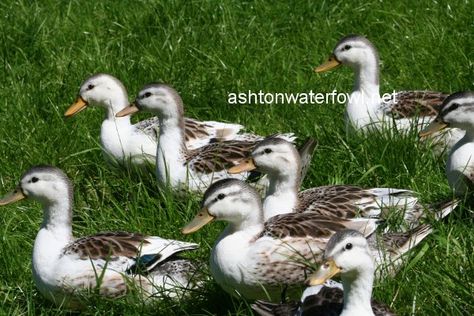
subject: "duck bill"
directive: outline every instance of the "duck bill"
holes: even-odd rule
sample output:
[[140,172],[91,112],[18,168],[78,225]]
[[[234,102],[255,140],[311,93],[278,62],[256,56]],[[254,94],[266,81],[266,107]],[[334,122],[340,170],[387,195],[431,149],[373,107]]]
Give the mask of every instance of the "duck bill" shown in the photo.
[[88,105],[87,101],[86,101],[80,96],[78,96],[76,100],[67,110],[64,115],[66,117],[70,117],[76,114],[85,109]]
[[256,166],[254,160],[251,158],[247,159],[246,159],[237,165],[232,167],[228,169],[228,173],[231,174],[236,174],[241,173],[247,171],[251,171],[256,169]]
[[201,228],[215,219],[215,217],[210,214],[209,213],[207,208],[203,208],[194,218],[191,222],[189,222],[184,228],[183,226],[182,233],[185,234],[189,234],[197,231]]
[[26,196],[24,195],[19,187],[17,187],[14,191],[8,194],[1,199],[0,200],[0,206],[3,206],[11,204],[26,198]]
[[337,60],[337,59],[334,54],[332,54],[325,63],[322,64],[314,69],[315,72],[318,73],[325,72],[333,69],[341,65],[341,62]]
[[115,116],[118,117],[123,117],[129,115],[131,115],[137,112],[139,112],[139,108],[137,107],[135,103],[131,103],[130,105],[117,113],[116,114]]
[[330,259],[323,263],[317,271],[309,277],[306,283],[310,286],[320,285],[325,283],[326,281],[339,273],[340,273],[341,269],[338,267],[333,259]]
[[441,121],[442,120],[437,119],[436,120],[430,123],[426,128],[419,132],[419,136],[421,137],[425,137],[430,135],[434,133],[442,130],[448,127],[448,124]]

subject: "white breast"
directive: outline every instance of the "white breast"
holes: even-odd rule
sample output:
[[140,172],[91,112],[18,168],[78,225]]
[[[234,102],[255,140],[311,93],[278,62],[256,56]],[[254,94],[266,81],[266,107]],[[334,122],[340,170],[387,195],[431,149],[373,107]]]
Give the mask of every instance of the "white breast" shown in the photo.
[[456,194],[463,194],[466,192],[467,188],[466,184],[461,180],[462,175],[466,175],[469,179],[473,179],[474,171],[474,144],[471,140],[465,137],[455,145],[452,150],[449,156],[446,166],[446,172],[449,184],[450,184],[451,188],[455,190]]

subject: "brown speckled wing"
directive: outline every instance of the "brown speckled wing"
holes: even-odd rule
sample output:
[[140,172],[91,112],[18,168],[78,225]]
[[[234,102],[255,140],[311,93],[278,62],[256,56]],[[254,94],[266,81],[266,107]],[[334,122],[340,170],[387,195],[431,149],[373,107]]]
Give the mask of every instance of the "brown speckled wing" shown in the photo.
[[184,120],[185,126],[185,141],[187,142],[191,140],[201,139],[202,138],[209,137],[209,133],[207,132],[207,128],[211,128],[211,126],[201,122],[189,118],[185,118]]
[[298,194],[298,204],[295,212],[313,212],[321,215],[322,216],[335,216],[339,218],[343,218],[350,219],[358,216],[360,209],[353,202],[366,198],[368,199],[373,198],[373,195],[360,187],[348,185],[332,185],[330,186],[323,186],[310,189],[303,191]]
[[395,118],[408,118],[416,116],[436,116],[440,109],[442,102],[449,95],[434,91],[421,91],[404,91],[398,92],[393,96],[391,100],[387,102],[382,106],[385,110],[385,114],[393,116]]
[[216,142],[194,150],[188,151],[187,156],[187,160],[190,168],[199,173],[208,174],[225,170],[239,163],[243,159],[247,158],[251,153],[257,142],[237,141],[223,141],[221,142]]
[[134,233],[122,232],[104,232],[98,234],[77,239],[65,248],[63,252],[65,254],[76,254],[82,259],[106,259],[114,256],[135,257],[139,252],[140,246],[149,243],[144,235]]
[[340,222],[340,219],[330,218],[321,218],[316,214],[309,212],[305,213],[292,213],[277,215],[271,218],[265,222],[263,231],[258,237],[267,236],[282,239],[286,237],[305,237],[307,236],[317,238],[325,238],[329,239],[333,233],[346,228],[344,224]]

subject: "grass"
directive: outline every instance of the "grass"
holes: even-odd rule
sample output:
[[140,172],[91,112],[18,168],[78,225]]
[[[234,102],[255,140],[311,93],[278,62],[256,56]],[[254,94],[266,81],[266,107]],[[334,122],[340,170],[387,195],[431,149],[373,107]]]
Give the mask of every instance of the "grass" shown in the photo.
[[[158,190],[152,175],[139,178],[126,172],[109,169],[103,161],[98,143],[100,123],[104,114],[98,109],[89,109],[73,119],[65,120],[62,115],[74,99],[82,81],[92,73],[107,72],[120,78],[133,96],[146,82],[161,81],[174,85],[184,98],[187,115],[195,118],[238,122],[261,134],[288,131],[317,138],[320,145],[304,187],[333,183],[347,183],[370,187],[381,186],[408,188],[418,191],[425,202],[432,202],[451,195],[444,174],[445,157],[437,158],[426,145],[418,143],[415,134],[402,137],[376,136],[369,138],[345,135],[342,105],[227,105],[227,93],[264,90],[269,92],[350,91],[353,81],[351,70],[344,68],[322,75],[313,74],[312,68],[325,60],[340,37],[351,33],[364,34],[376,44],[382,60],[381,92],[406,89],[430,89],[451,92],[474,89],[472,78],[474,70],[472,2],[468,1],[398,1],[316,2],[310,1],[221,1],[201,0],[161,2],[157,1],[11,1],[0,3],[0,55],[3,72],[0,78],[0,179],[2,193],[13,189],[22,173],[35,164],[46,163],[61,167],[73,179],[75,186],[74,232],[79,236],[105,230],[121,229],[198,242],[202,248],[190,256],[207,262],[210,248],[224,225],[214,224],[189,237],[182,236],[179,229],[198,211],[199,196],[180,199]],[[407,264],[396,277],[376,284],[373,296],[391,305],[400,315],[466,315],[474,313],[474,242],[472,209],[464,206],[436,226],[435,232],[407,258]],[[56,314],[64,311],[46,302],[36,290],[31,275],[32,244],[42,218],[40,206],[32,203],[20,203],[0,211],[0,314]],[[247,315],[251,312],[245,301],[229,297],[210,280],[203,291],[179,302],[165,301],[147,307],[131,297],[115,302],[92,299],[85,314],[170,315]]]

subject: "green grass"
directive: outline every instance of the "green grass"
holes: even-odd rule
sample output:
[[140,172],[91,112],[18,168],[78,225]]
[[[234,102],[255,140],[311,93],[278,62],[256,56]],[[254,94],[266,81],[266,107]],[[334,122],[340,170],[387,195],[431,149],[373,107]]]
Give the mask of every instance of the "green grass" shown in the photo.
[[[191,257],[207,261],[211,246],[224,225],[214,224],[189,237],[180,235],[180,229],[198,210],[199,196],[182,199],[158,191],[153,175],[141,179],[127,173],[108,169],[103,160],[98,144],[100,123],[104,114],[98,109],[90,109],[67,121],[62,115],[75,97],[81,82],[96,71],[110,73],[122,79],[132,98],[143,84],[153,81],[164,81],[176,87],[184,99],[187,115],[201,119],[223,120],[245,124],[249,130],[264,134],[285,131],[317,138],[320,145],[304,187],[333,183],[350,183],[369,187],[382,186],[409,188],[420,192],[423,201],[432,202],[451,194],[444,175],[444,158],[437,158],[425,145],[417,143],[416,135],[396,138],[377,136],[367,139],[362,136],[346,137],[342,105],[227,105],[227,93],[244,91],[301,92],[351,91],[353,81],[352,70],[344,68],[322,75],[313,74],[312,68],[325,60],[340,37],[351,33],[364,34],[376,44],[382,61],[382,92],[406,89],[430,89],[451,92],[474,89],[472,77],[474,70],[473,3],[469,1],[385,1],[331,2],[297,1],[292,3],[264,1],[149,1],[7,1],[0,2],[0,53],[2,72],[0,79],[0,180],[2,193],[13,189],[22,173],[34,164],[47,163],[63,168],[75,184],[74,232],[79,236],[105,230],[121,229],[198,242],[202,248]],[[474,315],[474,242],[472,209],[465,206],[437,225],[434,234],[407,258],[407,264],[396,277],[376,284],[374,296],[391,305],[400,315]],[[61,311],[44,300],[36,290],[31,275],[32,244],[42,218],[40,205],[25,202],[0,209],[0,314],[56,314]],[[250,311],[247,302],[229,297],[210,280],[203,291],[179,302],[165,301],[146,307],[132,297],[115,302],[91,301],[87,314],[167,315],[208,314],[249,315]]]

